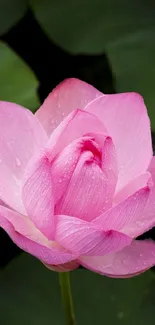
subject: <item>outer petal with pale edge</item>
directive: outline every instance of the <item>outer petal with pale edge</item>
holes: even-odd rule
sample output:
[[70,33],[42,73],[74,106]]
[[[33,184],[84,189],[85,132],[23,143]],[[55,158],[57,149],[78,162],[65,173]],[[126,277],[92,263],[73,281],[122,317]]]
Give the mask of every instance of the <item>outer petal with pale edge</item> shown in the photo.
[[49,160],[44,154],[37,159],[31,162],[27,169],[23,186],[22,191],[22,195],[23,201],[27,214],[39,230],[49,239],[53,239],[53,236],[55,228],[54,205],[53,189],[52,184],[51,166]]
[[121,251],[116,253],[108,254],[104,256],[91,256],[93,257],[87,256],[82,256],[79,260],[80,264],[89,269],[97,273],[107,276],[116,278],[119,277],[131,277],[139,274],[145,271],[155,265],[155,243],[152,241],[133,241],[131,245],[125,248]]
[[76,79],[72,78],[65,80],[56,87],[48,96],[40,108],[36,113],[36,116],[46,131],[49,136],[53,131],[59,124],[69,113],[78,108],[82,109],[91,101],[96,98],[103,94],[92,86],[83,81]]
[[117,151],[119,175],[117,187],[117,192],[121,189],[133,179],[139,175],[147,170],[149,164],[152,157],[152,145],[150,127],[150,122],[148,117],[147,112],[143,99],[139,94],[135,93],[122,93],[124,94],[105,95],[98,98],[87,105],[85,109],[89,112],[96,115],[104,124],[109,134],[112,138]]
[[46,237],[37,230],[31,221],[27,218],[15,212],[4,207],[0,206],[0,226],[6,231],[13,241],[18,246],[25,251],[36,257],[46,264],[53,265],[57,265],[66,263],[76,259],[78,255],[73,254],[68,251],[63,249],[61,246],[54,242],[48,241]]
[[28,162],[34,154],[38,153],[38,152],[45,144],[47,140],[47,136],[44,130],[41,125],[32,113],[28,110],[19,105],[7,102],[0,102],[0,197],[4,202],[20,212],[24,213],[24,207],[22,203],[21,194],[21,179],[22,177]]

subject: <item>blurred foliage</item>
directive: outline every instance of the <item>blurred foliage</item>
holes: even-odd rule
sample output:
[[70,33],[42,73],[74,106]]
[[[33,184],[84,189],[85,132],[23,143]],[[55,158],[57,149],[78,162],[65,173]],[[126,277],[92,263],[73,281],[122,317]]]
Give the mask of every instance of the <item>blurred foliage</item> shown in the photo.
[[[136,91],[142,94],[147,105],[152,124],[152,129],[155,130],[155,98],[154,94],[155,74],[155,47],[154,43],[155,31],[155,3],[151,0],[138,1],[132,0],[128,1],[120,0],[90,0],[65,0],[31,0],[1,0],[0,5],[0,35],[10,28],[24,15],[27,5],[31,6],[38,21],[51,39],[64,49],[74,54],[83,53],[97,54],[106,52],[110,60],[113,74],[116,81],[116,89],[118,92],[131,91]],[[5,93],[10,99],[10,94]],[[59,68],[59,62],[56,63]]]
[[[89,324],[95,325],[110,324],[139,325],[151,325],[155,317],[155,278],[153,273],[149,271],[142,275],[131,279],[112,279],[101,276],[86,270],[79,269],[71,272],[71,279],[76,316],[78,325]],[[61,307],[61,300],[58,279],[58,274],[47,269],[38,261],[31,256],[24,254],[17,258],[4,269],[0,271],[0,283],[1,293],[0,297],[1,313],[1,323],[9,325],[15,324],[18,325],[40,325],[51,324],[56,325],[65,324],[64,321],[63,309]]]
[[120,0],[66,0],[64,3],[64,0],[30,0],[30,3],[34,11],[37,18],[52,40],[69,51],[76,53],[100,53],[104,51],[106,46],[112,42],[121,39],[121,38],[139,30],[143,30],[155,24],[154,18],[155,14],[155,7],[150,1],[132,0],[128,1]]
[[22,18],[25,13],[27,9],[27,1],[25,0],[0,0],[0,35],[7,31],[13,26]]
[[4,43],[0,42],[0,100],[9,101],[15,102],[29,108],[33,111],[39,105],[39,101],[37,97],[36,89],[38,85],[38,83],[33,73],[20,57],[19,57]]

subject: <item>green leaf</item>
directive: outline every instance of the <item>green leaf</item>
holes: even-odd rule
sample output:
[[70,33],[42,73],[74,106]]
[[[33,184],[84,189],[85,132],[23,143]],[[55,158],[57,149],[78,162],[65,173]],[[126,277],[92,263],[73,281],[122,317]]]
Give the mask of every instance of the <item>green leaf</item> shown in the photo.
[[[150,271],[140,276],[130,279],[112,279],[101,276],[86,270],[79,269],[71,273],[71,279],[76,316],[78,325],[88,324],[92,325],[96,324],[101,325],[107,324],[142,325],[151,325],[155,317],[155,281],[154,274]],[[47,269],[38,261],[31,256],[24,254],[17,258],[4,269],[0,271],[0,294],[1,316],[1,323],[9,325],[15,324],[18,325],[42,325],[51,324],[56,325],[65,324],[58,281],[58,274]]]
[[75,53],[83,52],[90,53],[99,53],[104,51],[106,45],[136,31],[146,28],[154,24],[155,7],[153,3],[149,1],[133,0],[124,1],[124,0],[76,0],[51,0],[30,0],[31,5],[39,22],[51,38],[58,44],[68,50]]
[[36,91],[38,85],[38,81],[33,73],[30,69],[19,56],[8,47],[4,43],[0,42],[0,100],[15,102],[24,106],[32,110],[33,111],[39,106],[39,102]]
[[107,51],[112,68],[114,76],[116,80],[116,88],[118,92],[123,92],[130,91],[139,92],[143,96],[148,109],[148,112],[151,119],[151,125],[153,130],[155,130],[155,41],[154,43],[155,28],[137,33],[136,33],[120,41],[116,42],[112,44],[107,47]]
[[0,35],[1,35],[6,32],[20,20],[26,11],[27,7],[27,1],[25,0],[0,0]]

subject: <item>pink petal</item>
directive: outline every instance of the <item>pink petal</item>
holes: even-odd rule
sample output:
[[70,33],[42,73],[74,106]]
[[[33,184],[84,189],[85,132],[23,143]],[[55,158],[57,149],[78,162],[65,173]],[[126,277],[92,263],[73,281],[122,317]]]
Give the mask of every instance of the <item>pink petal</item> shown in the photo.
[[74,253],[78,255],[82,255],[95,256],[93,255],[101,256],[110,252],[115,252],[130,244],[132,240],[131,238],[123,234],[116,231],[111,231],[105,232],[85,221],[80,219],[64,215],[58,215],[57,218],[57,225],[56,229],[55,240],[60,243],[63,247],[70,250]]
[[117,159],[116,152],[112,139],[109,137],[107,137],[104,143],[102,159],[102,169],[105,176],[105,179],[107,183],[106,186],[106,192],[105,197],[107,200],[106,204],[107,203],[111,203],[109,205],[110,208],[114,193],[115,191],[118,178]]
[[69,184],[77,163],[83,150],[84,150],[85,142],[86,144],[89,140],[91,143],[92,139],[89,137],[84,137],[76,140],[72,142],[62,150],[53,162],[51,162],[52,185],[53,187],[54,197],[54,201],[56,205],[58,202],[65,193],[66,195],[66,191]]
[[47,147],[49,150],[48,154],[48,158],[51,160],[66,146],[73,141],[77,139],[86,135],[97,133],[101,133],[103,135],[107,136],[107,132],[104,126],[100,120],[94,115],[84,111],[77,109],[67,116],[61,123],[54,131],[51,136],[47,145]]
[[101,257],[95,256],[90,257],[86,256],[82,256],[79,260],[80,264],[89,269],[95,272],[111,277],[130,277],[136,275],[145,271],[155,265],[155,243],[152,241],[133,241],[131,245],[125,248],[121,251],[116,253],[109,254]]
[[125,93],[123,94],[119,94],[109,95],[103,96],[95,100],[86,106],[86,110],[96,115],[104,124],[109,134],[112,138],[117,151],[118,158],[119,178],[117,186],[117,190],[121,189],[133,179],[142,173],[147,169],[152,156],[152,147],[150,127],[150,123],[144,102],[141,96],[135,93]]
[[137,237],[149,230],[153,227],[155,226],[155,157],[153,157],[149,167],[149,172],[151,173],[152,179],[154,183],[151,187],[149,196],[145,206],[141,214],[142,215],[137,216],[136,223],[134,223],[134,222],[127,226],[128,227],[121,230],[131,236]]
[[84,82],[77,79],[71,78],[73,79],[66,79],[55,88],[48,96],[41,107],[36,113],[36,116],[39,120],[49,136],[52,132],[59,124],[69,113],[75,109],[79,108],[83,108],[91,101],[96,98],[103,94],[96,89],[90,85]]
[[[26,232],[30,230],[26,224],[26,222],[24,223],[22,219],[19,215],[15,214],[11,216],[12,211],[8,213],[8,212],[0,210],[0,227],[2,227],[8,234],[11,238],[15,244],[25,251],[36,257],[42,261],[43,263],[57,265],[61,264],[66,263],[77,258],[77,256],[68,252],[61,247],[57,244],[53,242],[49,242],[48,247],[47,244],[46,246],[44,240],[41,244],[41,233],[37,238],[37,231],[36,234],[32,228],[31,232],[32,233]],[[26,237],[17,231],[17,229],[27,233],[29,237]],[[19,224],[18,226],[18,222],[15,221],[15,216],[20,218],[19,219]],[[33,238],[34,240],[38,240],[38,242],[34,241],[28,238]],[[12,223],[12,222],[15,223],[16,227],[15,229]],[[9,220],[10,218],[11,222]]]
[[151,174],[153,179],[155,182],[155,156],[152,157],[148,170],[152,173]]
[[[55,208],[55,214],[62,214],[71,215],[84,220],[91,221],[112,205],[112,201],[116,183],[117,179],[117,173],[112,141],[107,137],[103,143],[103,161],[97,162],[97,160],[102,158],[94,151],[97,150],[94,146],[93,142],[86,138],[84,144],[83,150],[76,165],[73,158],[73,165],[70,171],[72,171],[72,177],[68,179],[63,182],[63,190],[65,184],[65,191],[63,196],[57,204]],[[55,185],[60,176],[55,176]],[[73,144],[73,151],[75,148]],[[102,166],[99,165],[102,163]],[[72,157],[74,156],[70,155]]]
[[[108,230],[112,229],[119,230],[124,233],[128,234],[130,236],[135,237],[137,236],[137,232],[139,232],[139,220],[141,220],[141,217],[143,213],[143,211],[147,203],[148,198],[150,194],[150,189],[149,185],[146,185],[146,186],[127,198],[127,199],[121,202],[117,205],[113,207],[112,208],[101,215],[93,221],[93,224],[99,226],[104,230]],[[145,224],[144,227],[145,229]]]
[[55,222],[54,215],[54,202],[52,184],[51,167],[49,162],[46,156],[44,155],[34,162],[35,163],[30,164],[29,168],[27,171],[26,179],[23,186],[22,192],[23,200],[27,213],[29,217],[40,231],[49,239],[52,239],[53,235]]
[[58,272],[69,272],[73,270],[78,268],[79,267],[79,263],[75,260],[76,261],[73,261],[59,265],[54,266],[54,265],[43,264],[47,267],[47,268],[53,271]]
[[129,196],[130,196],[140,189],[146,186],[146,185],[149,181],[150,178],[151,180],[151,176],[150,172],[147,171],[140,175],[135,178],[130,182],[120,191],[115,194],[114,198],[113,205],[115,205],[124,200]]
[[70,182],[70,180],[72,176],[80,156],[84,150],[85,146],[89,143],[89,144],[93,143],[93,141],[91,137],[84,137],[76,140],[72,142],[62,150],[56,158],[51,164],[52,183],[54,192],[54,197],[55,205],[61,199],[62,195],[66,193],[67,188]]
[[28,217],[24,216],[21,214],[1,205],[0,206],[0,216],[3,218],[7,219],[13,226],[15,231],[19,233],[25,237],[32,240],[33,241],[44,245],[47,246],[49,245],[49,241],[48,240],[35,226]]
[[24,212],[24,208],[22,203],[20,189],[20,181],[23,175],[23,173],[28,162],[33,155],[37,153],[47,140],[47,137],[44,130],[35,117],[30,111],[16,104],[11,103],[7,102],[0,102],[0,198],[15,209],[19,211]]
[[138,236],[155,226],[155,157],[153,157],[149,167],[149,172],[151,173],[152,179],[154,183],[153,188],[152,186],[151,190],[147,203],[139,220],[137,219],[138,228],[137,231],[136,236]]
[[111,206],[117,180],[117,170],[115,154],[113,144],[110,138],[106,138],[103,136],[101,142],[101,136],[100,134],[101,148],[100,148],[95,140],[98,140],[98,134],[93,136],[80,138],[74,141],[64,149],[54,161],[52,164],[52,181],[56,206],[55,213],[60,214],[63,210],[63,214],[70,214],[84,219],[91,220],[100,214],[100,212]]
[[[122,196],[127,194],[127,189],[129,192],[129,194],[135,190],[145,185],[146,185],[145,182],[149,184],[150,182],[150,193],[145,205],[140,214],[135,214],[136,218],[132,220],[133,221],[129,224],[125,225],[126,226],[120,230],[124,232],[131,236],[136,237],[137,237],[150,229],[154,226],[155,226],[155,157],[153,157],[149,167],[149,172],[145,172],[145,173],[138,177],[126,186],[125,191],[121,193],[120,191],[116,197],[117,199],[121,197],[122,200],[124,198]],[[151,185],[151,178],[149,181],[150,174],[151,172],[152,179],[154,183],[153,188]],[[140,202],[143,206],[144,202],[144,201]]]

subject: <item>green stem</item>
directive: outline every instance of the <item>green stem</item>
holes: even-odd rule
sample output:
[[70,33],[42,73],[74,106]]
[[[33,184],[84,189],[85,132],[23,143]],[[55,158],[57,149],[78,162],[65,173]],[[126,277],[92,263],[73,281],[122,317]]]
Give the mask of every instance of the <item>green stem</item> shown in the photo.
[[64,308],[66,320],[66,325],[75,325],[75,317],[74,313],[72,297],[71,290],[70,281],[70,277],[69,272],[60,272],[59,275],[59,280],[61,289],[61,293],[62,301]]

